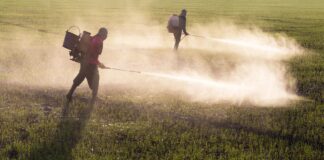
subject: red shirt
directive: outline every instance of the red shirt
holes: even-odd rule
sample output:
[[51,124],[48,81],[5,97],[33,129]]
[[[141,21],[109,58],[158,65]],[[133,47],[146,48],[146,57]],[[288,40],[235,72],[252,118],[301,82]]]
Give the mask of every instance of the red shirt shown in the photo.
[[91,37],[90,44],[90,45],[88,49],[88,53],[87,62],[90,64],[96,64],[98,65],[100,63],[98,59],[98,58],[102,51],[103,47],[103,39],[99,36],[98,35]]

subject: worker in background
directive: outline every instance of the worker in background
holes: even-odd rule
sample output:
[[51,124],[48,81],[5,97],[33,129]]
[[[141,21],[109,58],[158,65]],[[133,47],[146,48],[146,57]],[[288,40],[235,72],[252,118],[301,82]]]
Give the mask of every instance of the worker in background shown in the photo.
[[92,90],[92,98],[91,103],[94,104],[95,100],[96,100],[98,91],[99,83],[99,76],[98,67],[103,68],[108,68],[105,65],[98,60],[99,55],[102,53],[103,45],[103,41],[107,38],[108,34],[108,30],[105,28],[100,28],[98,32],[95,36],[91,37],[90,40],[89,46],[87,52],[80,62],[80,69],[78,74],[75,78],[73,82],[73,84],[66,97],[69,103],[72,99],[72,96],[75,90],[83,81],[86,78],[90,89]]
[[179,46],[181,39],[182,31],[185,35],[186,36],[190,34],[186,31],[186,18],[187,12],[184,8],[181,12],[181,14],[179,16],[175,15],[171,16],[169,20],[168,27],[169,32],[174,34],[175,41],[174,50],[177,50]]

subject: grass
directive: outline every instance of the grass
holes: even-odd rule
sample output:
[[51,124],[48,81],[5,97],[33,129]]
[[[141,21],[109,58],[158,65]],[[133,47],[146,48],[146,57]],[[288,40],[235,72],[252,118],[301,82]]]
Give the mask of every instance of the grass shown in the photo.
[[[82,91],[77,100],[62,113],[64,91],[57,90],[45,92],[32,89],[32,95],[29,89],[13,89],[9,87],[10,91],[0,97],[8,96],[2,102],[11,99],[14,103],[7,102],[10,109],[2,112],[1,121],[2,140],[1,144],[5,146],[1,153],[5,157],[16,151],[21,159],[25,159],[26,157],[38,159],[68,159],[72,157],[78,159],[113,159],[117,157],[124,159],[137,159],[141,158],[156,159],[173,159],[198,158],[209,159],[221,158],[225,159],[234,158],[259,158],[280,159],[284,158],[295,159],[318,159],[322,156],[323,138],[322,130],[318,126],[323,125],[322,112],[321,108],[315,104],[308,104],[307,108],[301,107],[305,104],[297,104],[293,107],[287,108],[264,108],[246,107],[238,108],[234,106],[219,106],[187,103],[169,95],[152,97],[150,103],[144,98],[135,98],[132,93],[126,94],[122,92],[106,93],[107,97],[100,100],[97,106],[93,108],[87,105],[86,92]],[[48,112],[46,107],[51,108]],[[16,99],[20,99],[17,104]]]
[[[48,33],[57,33],[66,29],[70,22],[81,14],[84,20],[95,26],[107,25],[118,28],[118,21],[116,17],[124,18],[127,14],[126,9],[140,9],[151,18],[164,24],[165,17],[185,7],[190,11],[189,24],[204,23],[220,19],[230,19],[241,25],[248,25],[253,24],[270,33],[283,33],[295,39],[305,48],[309,54],[297,57],[286,62],[290,73],[297,79],[297,85],[296,92],[301,96],[307,97],[308,101],[295,102],[285,107],[256,107],[248,105],[240,106],[224,104],[212,104],[188,102],[184,97],[173,95],[169,93],[161,94],[139,93],[135,90],[130,89],[124,90],[117,85],[110,85],[108,90],[101,90],[101,98],[95,107],[88,106],[89,92],[85,89],[78,90],[77,99],[68,107],[64,101],[65,89],[47,87],[43,88],[22,85],[6,82],[6,75],[0,72],[0,159],[324,159],[324,117],[323,91],[324,81],[323,69],[324,65],[324,25],[324,2],[317,0],[307,2],[295,0],[288,0],[284,2],[278,0],[264,1],[255,0],[217,1],[172,1],[107,1],[99,0],[91,3],[84,1],[45,1],[35,0],[26,2],[6,0],[0,2],[0,33],[1,41],[8,42],[15,42],[21,38],[17,36],[11,37],[10,33],[18,31],[34,34],[40,34],[39,38],[46,38]],[[10,46],[4,46],[0,53],[1,63],[13,67],[18,64],[6,61],[14,57],[20,63],[24,63],[24,57],[15,57],[9,54],[20,55],[21,50],[11,52]],[[100,17],[112,18],[117,24],[101,21]]]

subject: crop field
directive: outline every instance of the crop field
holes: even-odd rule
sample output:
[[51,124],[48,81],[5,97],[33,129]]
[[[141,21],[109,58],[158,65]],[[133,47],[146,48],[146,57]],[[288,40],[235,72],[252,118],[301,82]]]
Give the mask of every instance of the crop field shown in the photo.
[[[324,159],[324,1],[320,0],[303,1],[299,0],[173,0],[95,0],[91,1],[79,0],[64,1],[60,0],[0,0],[0,159],[33,159],[37,160],[80,159],[232,159]],[[99,60],[108,66],[129,70],[142,71],[139,73],[100,69],[100,80],[98,100],[95,105],[90,105],[91,91],[85,82],[77,89],[72,102],[68,104],[65,97],[79,69],[79,65],[69,60],[68,50],[64,49],[62,45],[66,30],[74,25],[95,35],[100,27],[108,27],[109,33]],[[166,29],[168,18],[173,14],[179,14],[184,7],[187,11],[187,29],[190,35],[183,38],[178,51],[173,51],[174,38]],[[73,27],[70,32],[79,33]]]

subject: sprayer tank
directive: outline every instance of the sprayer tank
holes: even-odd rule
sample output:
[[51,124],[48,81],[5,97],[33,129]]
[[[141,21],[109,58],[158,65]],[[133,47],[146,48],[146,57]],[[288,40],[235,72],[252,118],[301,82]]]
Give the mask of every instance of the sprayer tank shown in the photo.
[[83,31],[82,37],[81,37],[80,41],[79,50],[84,53],[87,53],[87,51],[90,45],[91,37],[90,35],[92,34],[86,31]]

